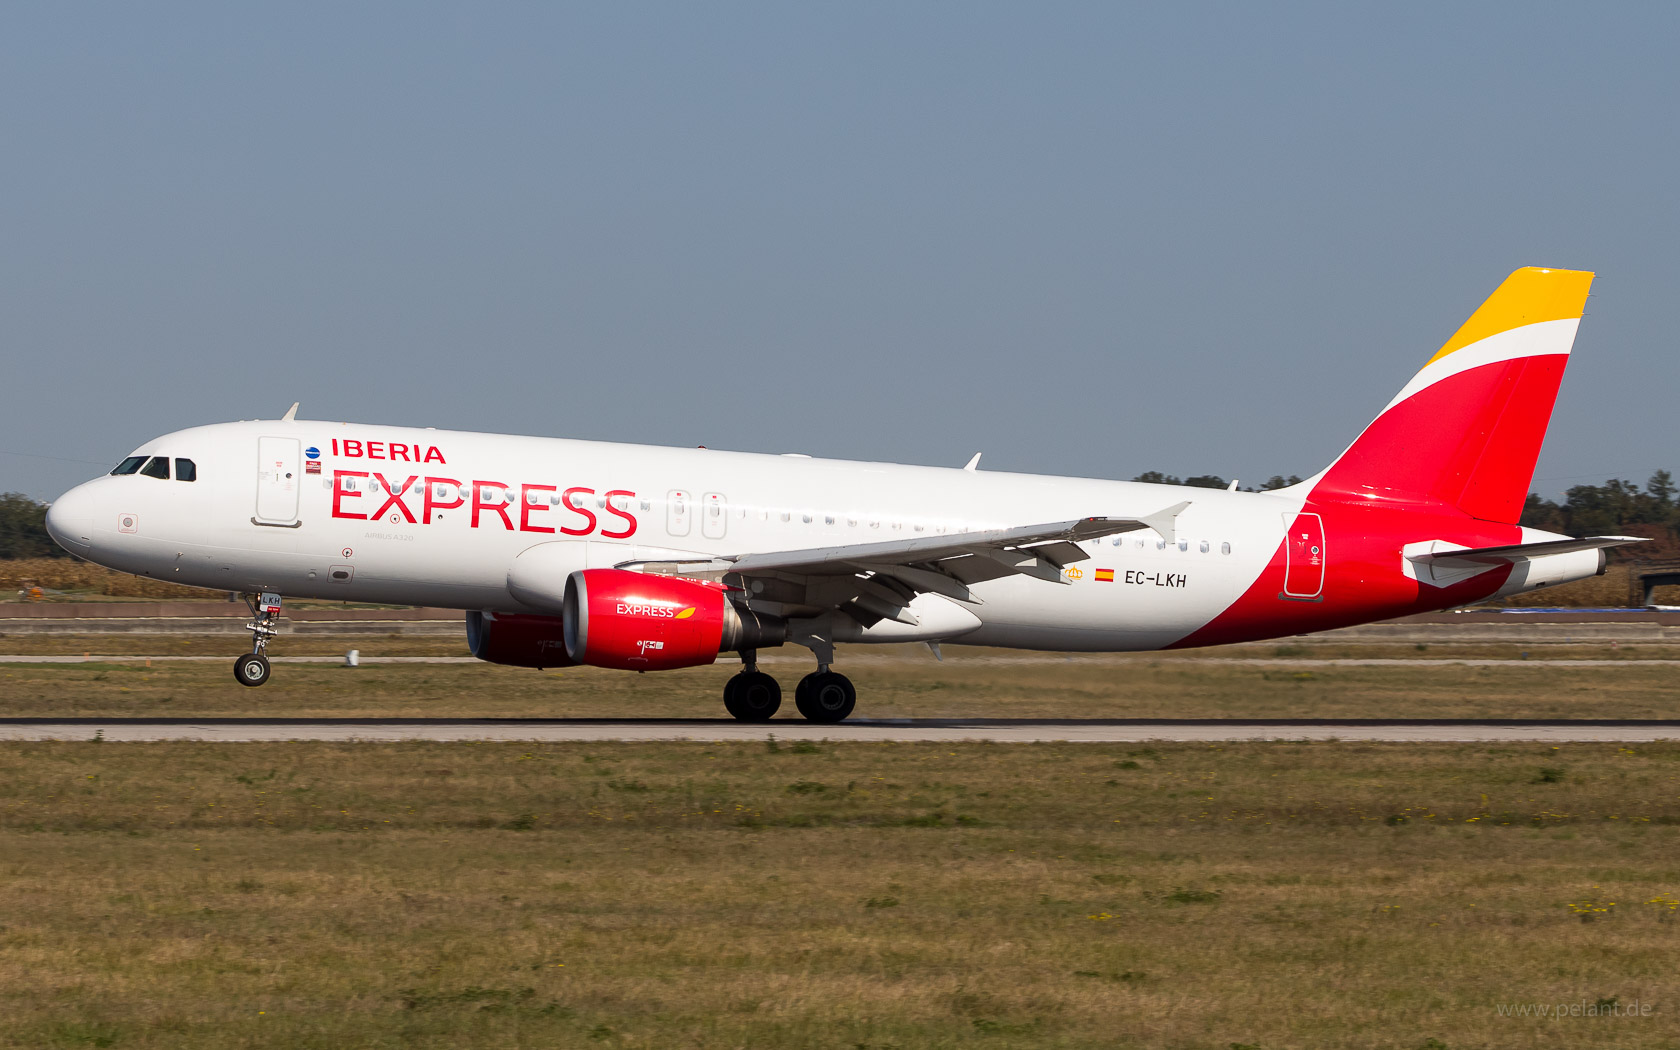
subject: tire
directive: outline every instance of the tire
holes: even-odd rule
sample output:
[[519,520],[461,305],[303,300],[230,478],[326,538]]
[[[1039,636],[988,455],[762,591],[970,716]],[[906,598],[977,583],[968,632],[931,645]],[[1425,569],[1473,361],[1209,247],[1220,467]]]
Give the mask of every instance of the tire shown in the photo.
[[853,712],[856,702],[856,690],[847,677],[832,671],[814,673],[803,678],[796,690],[796,707],[807,720],[822,723],[835,723],[843,720]]
[[748,672],[744,671],[732,677],[726,684],[724,692],[724,702],[729,713],[738,720],[750,722],[768,721],[779,709],[782,697],[781,687],[775,678],[763,672]]
[[239,683],[248,687],[256,687],[265,684],[270,675],[270,665],[265,656],[258,654],[245,654],[237,659],[234,666],[234,676]]

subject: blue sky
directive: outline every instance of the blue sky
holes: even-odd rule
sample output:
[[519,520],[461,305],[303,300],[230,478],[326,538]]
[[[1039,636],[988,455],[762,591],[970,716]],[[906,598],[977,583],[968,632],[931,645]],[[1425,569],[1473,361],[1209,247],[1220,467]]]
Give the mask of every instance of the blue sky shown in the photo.
[[0,487],[50,499],[156,434],[199,423],[277,415],[296,399],[309,417],[959,465],[978,449],[989,468],[1125,478],[1146,470],[1245,478],[1316,471],[1334,456],[1512,268],[1535,263],[1600,271],[1534,486],[1543,492],[1680,465],[1669,429],[1680,372],[1667,311],[1677,287],[1676,13],[1658,5],[987,5],[981,4],[301,5],[5,5],[0,20]]

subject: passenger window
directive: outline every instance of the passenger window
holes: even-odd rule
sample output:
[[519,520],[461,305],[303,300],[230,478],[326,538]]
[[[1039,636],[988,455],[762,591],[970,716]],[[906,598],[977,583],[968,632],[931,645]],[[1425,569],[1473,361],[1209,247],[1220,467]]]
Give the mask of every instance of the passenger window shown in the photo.
[[141,475],[164,480],[168,480],[170,476],[169,463],[167,457],[151,457],[140,471]]
[[196,465],[191,459],[181,458],[176,458],[174,462],[176,480],[191,482],[196,481]]
[[1228,541],[1221,544],[1221,553],[1227,555],[1231,554],[1231,545]]
[[1204,540],[1199,543],[1199,551],[1204,554],[1210,552],[1210,545],[1209,541]]
[[131,475],[137,472],[148,458],[144,456],[130,456],[123,461],[109,473],[114,476]]
[[1177,544],[1178,549],[1182,552],[1187,552],[1189,540],[1179,540]]

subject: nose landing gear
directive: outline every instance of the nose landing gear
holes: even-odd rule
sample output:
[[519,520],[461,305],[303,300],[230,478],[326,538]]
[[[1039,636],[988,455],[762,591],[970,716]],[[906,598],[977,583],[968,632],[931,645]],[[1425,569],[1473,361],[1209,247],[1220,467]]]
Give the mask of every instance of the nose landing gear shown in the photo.
[[252,687],[264,685],[270,676],[270,665],[265,653],[267,642],[279,632],[275,625],[281,606],[281,596],[270,591],[256,596],[246,595],[245,599],[252,612],[252,621],[245,626],[253,635],[253,651],[238,657],[234,667],[234,677],[241,685]]

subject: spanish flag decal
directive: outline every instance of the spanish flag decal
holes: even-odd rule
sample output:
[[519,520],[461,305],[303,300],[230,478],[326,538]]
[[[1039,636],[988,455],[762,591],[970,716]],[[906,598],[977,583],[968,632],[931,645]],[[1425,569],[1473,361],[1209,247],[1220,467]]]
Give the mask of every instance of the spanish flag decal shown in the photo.
[[696,611],[696,607],[688,607],[675,614],[675,619],[686,619],[692,617]]
[[1095,569],[1094,578],[1096,582],[1114,582],[1114,570],[1110,569],[1100,569]]

